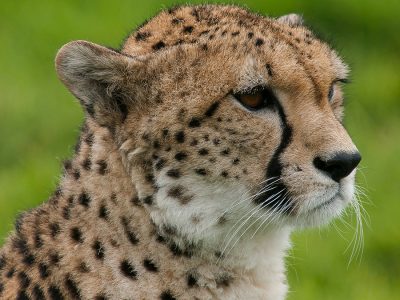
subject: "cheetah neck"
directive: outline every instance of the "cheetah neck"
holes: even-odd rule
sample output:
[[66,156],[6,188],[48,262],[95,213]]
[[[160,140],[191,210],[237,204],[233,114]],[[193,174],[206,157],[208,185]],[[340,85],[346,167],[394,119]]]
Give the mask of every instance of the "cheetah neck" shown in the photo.
[[[174,240],[163,234],[165,229],[151,218],[151,212],[143,198],[150,196],[157,199],[157,193],[146,195],[148,191],[139,193],[131,175],[126,171],[119,148],[115,143],[109,130],[88,122],[81,134],[80,142],[73,159],[65,163],[65,171],[57,191],[50,201],[20,218],[17,231],[2,251],[4,274],[22,272],[33,281],[48,280],[49,289],[45,293],[61,293],[67,298],[76,298],[77,292],[88,299],[109,297],[113,299],[157,299],[162,295],[170,295],[174,299],[258,299],[283,299],[286,292],[285,274],[283,261],[284,253],[288,246],[289,230],[285,229],[268,233],[264,239],[257,238],[240,244],[229,259],[217,260],[210,247],[198,252],[185,251],[185,240]],[[5,295],[11,296],[19,280],[11,277],[5,284]],[[35,292],[28,289],[22,292],[29,293]],[[41,282],[36,289],[43,289]],[[31,264],[26,270],[26,263]]]

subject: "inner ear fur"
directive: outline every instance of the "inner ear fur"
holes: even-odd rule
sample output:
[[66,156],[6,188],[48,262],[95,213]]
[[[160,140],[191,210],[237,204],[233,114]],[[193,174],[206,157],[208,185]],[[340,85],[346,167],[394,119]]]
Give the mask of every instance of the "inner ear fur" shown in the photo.
[[125,55],[118,52],[96,44],[85,41],[74,41],[65,45],[58,51],[55,62],[57,74],[60,79],[74,96],[79,100],[85,111],[101,125],[106,126],[112,126],[119,122],[123,122],[133,105],[134,91],[133,83],[135,78],[142,68],[144,63],[136,58]]

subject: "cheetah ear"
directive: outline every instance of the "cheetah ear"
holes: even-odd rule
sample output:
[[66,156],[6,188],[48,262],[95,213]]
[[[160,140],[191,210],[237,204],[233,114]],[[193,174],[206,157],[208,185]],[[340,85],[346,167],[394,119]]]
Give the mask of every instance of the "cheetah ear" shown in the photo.
[[137,73],[143,63],[135,58],[124,55],[118,52],[96,44],[84,41],[73,41],[63,46],[59,51],[56,57],[55,63],[57,73],[60,79],[70,91],[80,102],[87,114],[94,118],[100,125],[107,126],[112,126],[119,122],[123,122],[129,111],[131,105],[132,99],[131,95],[133,75]]
[[301,15],[292,13],[293,14],[288,14],[277,18],[277,21],[281,23],[286,24],[293,27],[302,26],[304,23],[303,17]]

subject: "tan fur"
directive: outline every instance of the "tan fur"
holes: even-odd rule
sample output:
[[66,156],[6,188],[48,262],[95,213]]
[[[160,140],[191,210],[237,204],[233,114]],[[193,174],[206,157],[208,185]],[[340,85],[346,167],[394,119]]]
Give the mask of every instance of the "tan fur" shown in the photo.
[[[200,199],[207,199],[219,191],[243,189],[250,194],[257,192],[266,175],[266,169],[280,143],[283,132],[281,120],[276,112],[250,113],[234,100],[231,94],[258,85],[266,85],[274,89],[292,130],[291,142],[280,156],[282,179],[293,198],[291,214],[295,217],[302,212],[303,196],[321,187],[312,177],[317,172],[312,163],[315,156],[328,157],[334,152],[357,151],[342,125],[342,96],[339,85],[335,86],[334,100],[330,103],[326,97],[333,81],[346,78],[347,69],[332,49],[314,37],[311,31],[301,25],[302,19],[295,15],[274,19],[256,15],[237,6],[185,6],[162,12],[130,35],[119,52],[84,41],[71,42],[60,50],[55,63],[59,77],[82,104],[87,114],[75,156],[67,163],[58,189],[48,202],[20,217],[17,228],[0,252],[0,296],[4,299],[40,299],[41,293],[47,299],[283,299],[286,289],[282,258],[288,246],[286,240],[279,246],[278,265],[262,265],[276,275],[276,283],[283,288],[274,294],[274,281],[268,282],[257,267],[257,253],[254,267],[237,261],[237,256],[218,257],[222,247],[217,242],[238,219],[237,215],[225,213],[212,220]],[[263,236],[278,242],[281,232],[257,234],[255,247],[264,243]],[[168,217],[181,210],[176,220]],[[199,187],[209,187],[209,195]],[[213,237],[201,239],[215,230]],[[242,253],[241,260],[251,261]],[[261,258],[263,250],[257,250]]]

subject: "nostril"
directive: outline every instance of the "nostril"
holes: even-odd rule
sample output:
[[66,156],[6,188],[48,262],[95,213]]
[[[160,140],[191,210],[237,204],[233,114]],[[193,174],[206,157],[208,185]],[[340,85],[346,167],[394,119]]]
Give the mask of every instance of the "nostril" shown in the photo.
[[335,155],[328,159],[324,159],[320,157],[316,157],[313,162],[315,167],[320,170],[324,172],[334,180],[338,182],[343,178],[349,175],[357,166],[361,160],[361,156],[358,152],[352,153],[340,152],[335,154]]

